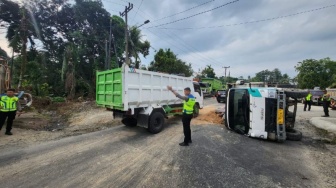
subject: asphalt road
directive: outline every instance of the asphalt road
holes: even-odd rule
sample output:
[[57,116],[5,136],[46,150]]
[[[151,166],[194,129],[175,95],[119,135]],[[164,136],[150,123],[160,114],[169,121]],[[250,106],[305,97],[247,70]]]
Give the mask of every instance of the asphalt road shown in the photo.
[[[181,147],[177,144],[183,140],[182,127],[179,119],[174,118],[167,121],[167,126],[161,133],[153,135],[144,129],[139,127],[130,128],[123,126],[119,126],[98,132],[66,138],[6,153],[0,152],[0,187],[146,187],[277,187],[327,187],[322,181],[311,153],[320,151],[312,151],[309,145],[298,142],[292,142],[278,143],[249,138],[232,132],[218,125],[192,126],[192,145],[188,147]],[[212,101],[207,101],[208,104],[216,104]]]

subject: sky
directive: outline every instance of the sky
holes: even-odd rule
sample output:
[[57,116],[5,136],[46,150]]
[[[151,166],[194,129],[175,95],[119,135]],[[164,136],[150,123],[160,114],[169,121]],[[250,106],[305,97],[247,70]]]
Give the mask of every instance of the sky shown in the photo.
[[[329,57],[336,61],[336,0],[225,0],[128,0],[103,0],[104,7],[112,14],[117,15],[124,10],[129,1],[134,7],[129,13],[129,25],[140,26],[146,19],[151,22],[141,27],[143,40],[149,40],[152,47],[149,55],[145,58],[141,58],[142,64],[147,65],[152,61],[156,50],[161,48],[166,49],[170,48],[180,59],[191,64],[195,72],[199,72],[209,64],[214,68],[217,76],[224,76],[224,67],[230,66],[226,73],[234,77],[242,76],[247,79],[247,75],[253,77],[257,72],[267,69],[279,68],[282,73],[287,73],[291,78],[296,76],[295,66],[300,62],[306,59],[319,59]],[[3,33],[0,37],[0,47],[10,52]]]

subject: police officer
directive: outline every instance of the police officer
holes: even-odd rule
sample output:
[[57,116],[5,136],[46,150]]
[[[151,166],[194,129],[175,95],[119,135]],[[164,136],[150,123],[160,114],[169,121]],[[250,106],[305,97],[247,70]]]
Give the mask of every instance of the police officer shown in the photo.
[[6,93],[6,96],[2,96],[0,102],[0,131],[6,120],[7,119],[6,133],[4,134],[8,135],[12,135],[11,131],[13,123],[13,121],[15,118],[18,109],[18,116],[22,115],[21,114],[21,108],[18,97],[14,96],[15,89],[8,89]]
[[308,91],[308,94],[305,98],[304,110],[305,112],[308,104],[308,111],[310,111],[311,107],[312,100],[311,102],[312,95],[310,91]]
[[193,116],[195,102],[195,98],[191,93],[191,89],[188,87],[184,89],[184,95],[186,96],[182,96],[172,89],[172,86],[167,86],[167,89],[173,92],[176,96],[177,97],[183,100],[183,114],[182,119],[184,135],[185,137],[183,142],[178,145],[183,146],[188,146],[191,142],[192,144],[191,136],[191,132],[190,123]]
[[324,94],[321,100],[322,100],[323,104],[323,107],[325,115],[321,117],[329,117],[329,108],[328,110],[330,103],[331,99],[330,98],[330,94]]

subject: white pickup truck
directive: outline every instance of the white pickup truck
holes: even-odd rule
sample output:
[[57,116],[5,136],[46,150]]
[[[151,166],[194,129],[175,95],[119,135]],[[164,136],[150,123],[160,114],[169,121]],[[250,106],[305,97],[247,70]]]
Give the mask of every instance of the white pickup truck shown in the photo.
[[171,115],[182,114],[183,106],[183,101],[167,90],[167,85],[171,85],[178,92],[183,96],[183,90],[187,87],[191,88],[191,94],[195,96],[196,102],[194,109],[194,116],[197,116],[200,108],[203,108],[203,95],[200,87],[197,82],[193,82],[192,78],[142,70],[131,68],[125,64],[120,68],[99,72],[97,72],[96,85],[96,103],[100,106],[113,110],[113,117],[122,117],[122,122],[127,126],[141,126],[147,128],[152,133],[159,133],[164,127],[164,119]]

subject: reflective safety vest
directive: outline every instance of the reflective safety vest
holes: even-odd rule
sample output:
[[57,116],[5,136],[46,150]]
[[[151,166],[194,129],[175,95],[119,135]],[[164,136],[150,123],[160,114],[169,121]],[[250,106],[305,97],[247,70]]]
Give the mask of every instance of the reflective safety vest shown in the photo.
[[[324,101],[325,97],[326,99],[326,94],[324,94],[321,100],[322,101]],[[331,100],[330,96],[329,99],[328,97],[326,101],[331,101]]]
[[306,97],[306,101],[311,101],[312,94],[309,93]]
[[190,94],[186,97],[188,97],[188,101],[185,101],[184,99],[183,108],[183,113],[188,114],[193,114],[194,108],[195,102],[196,104],[195,97],[192,95]]
[[17,101],[19,100],[18,97],[14,97],[2,96],[1,98],[1,102],[0,104],[2,108],[0,110],[3,112],[16,111],[17,109]]

